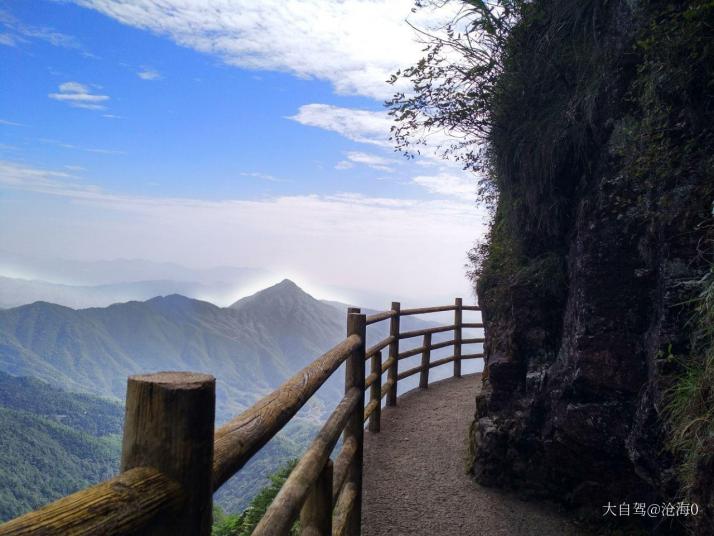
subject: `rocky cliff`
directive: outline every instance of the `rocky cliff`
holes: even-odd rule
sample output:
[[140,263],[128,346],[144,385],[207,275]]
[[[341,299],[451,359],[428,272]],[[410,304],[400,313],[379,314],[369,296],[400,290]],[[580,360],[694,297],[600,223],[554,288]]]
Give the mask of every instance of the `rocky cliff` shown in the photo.
[[581,511],[586,517],[601,518],[606,504],[665,503],[697,499],[702,511],[694,518],[658,516],[616,520],[621,526],[635,521],[655,534],[675,534],[686,529],[710,535],[714,524],[711,471],[714,451],[702,452],[688,496],[684,494],[678,466],[680,455],[670,448],[671,431],[666,418],[667,394],[681,375],[681,358],[692,355],[693,301],[712,260],[712,196],[714,189],[714,75],[714,3],[707,1],[594,0],[586,2],[539,0],[526,5],[505,49],[490,137],[492,174],[499,200],[488,243],[476,252],[477,291],[487,331],[485,389],[478,398],[473,434],[473,475],[482,484],[510,487],[532,495],[553,497]]

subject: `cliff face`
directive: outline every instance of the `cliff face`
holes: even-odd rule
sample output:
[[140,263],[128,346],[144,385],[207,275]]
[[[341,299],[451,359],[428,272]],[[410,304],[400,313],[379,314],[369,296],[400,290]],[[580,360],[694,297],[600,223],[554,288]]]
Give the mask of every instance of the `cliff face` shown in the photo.
[[[593,517],[602,517],[604,504],[676,502],[682,499],[675,458],[667,449],[668,430],[663,417],[664,395],[678,374],[678,356],[690,355],[692,300],[711,260],[713,171],[712,38],[714,8],[710,2],[605,1],[577,2],[535,1],[513,33],[506,54],[491,142],[493,175],[499,191],[499,202],[487,249],[483,251],[477,289],[487,333],[485,389],[478,399],[472,438],[474,476],[480,483],[510,487],[535,495],[555,497]],[[711,476],[703,464],[692,496],[703,510],[689,526],[707,535],[714,525]],[[645,520],[654,533],[671,534],[682,529],[672,517]]]

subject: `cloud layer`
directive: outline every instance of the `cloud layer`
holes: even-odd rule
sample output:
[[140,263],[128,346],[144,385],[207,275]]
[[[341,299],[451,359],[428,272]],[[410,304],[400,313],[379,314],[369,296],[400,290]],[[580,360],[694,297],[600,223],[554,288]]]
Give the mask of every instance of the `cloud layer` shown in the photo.
[[263,199],[233,199],[218,201],[184,198],[148,197],[114,194],[89,184],[69,171],[35,168],[21,163],[0,161],[0,186],[21,193],[45,194],[46,200],[14,208],[8,197],[0,212],[0,241],[13,251],[38,252],[63,257],[84,258],[90,250],[93,258],[137,257],[160,260],[172,260],[192,265],[204,258],[215,264],[249,265],[307,275],[325,285],[357,287],[368,283],[375,291],[428,298],[468,292],[463,270],[466,252],[475,236],[482,232],[482,218],[470,204],[457,201],[383,198],[354,194],[277,196]]
[[73,0],[78,4],[98,11],[123,23],[167,36],[180,45],[220,57],[225,63],[245,68],[289,72],[301,77],[317,78],[331,82],[339,93],[364,95],[383,100],[392,94],[392,88],[384,82],[398,69],[412,64],[421,57],[421,46],[413,29],[405,23],[406,17],[418,26],[434,25],[453,13],[448,9],[434,12],[425,8],[412,14],[413,0],[216,0],[209,2],[202,0]]

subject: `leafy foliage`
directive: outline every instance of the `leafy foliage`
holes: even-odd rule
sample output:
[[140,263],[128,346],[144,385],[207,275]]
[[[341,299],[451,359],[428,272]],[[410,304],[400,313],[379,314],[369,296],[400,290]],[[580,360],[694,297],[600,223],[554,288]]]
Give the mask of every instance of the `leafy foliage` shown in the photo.
[[66,425],[97,437],[121,433],[123,418],[123,407],[114,401],[105,400],[85,394],[70,393],[30,377],[16,377],[0,372],[0,406],[28,412]]
[[85,395],[67,393],[36,380],[0,375],[0,520],[7,520],[110,477],[117,472],[120,448],[119,428],[124,411],[117,404]]
[[[277,472],[270,476],[270,484],[259,491],[250,504],[241,514],[226,514],[219,508],[214,509],[214,517],[213,536],[249,536],[253,531],[278,493],[297,463],[297,459],[293,459],[280,468]],[[299,535],[299,528],[296,522],[289,535],[294,536]]]
[[699,462],[703,457],[712,455],[711,450],[714,446],[714,264],[712,269],[700,283],[701,290],[697,300],[696,315],[696,327],[693,344],[694,354],[683,361],[683,371],[666,396],[666,414],[672,430],[669,442],[671,449],[678,454],[681,460],[679,468],[680,477],[685,493],[689,494],[698,479],[705,475],[698,475]]

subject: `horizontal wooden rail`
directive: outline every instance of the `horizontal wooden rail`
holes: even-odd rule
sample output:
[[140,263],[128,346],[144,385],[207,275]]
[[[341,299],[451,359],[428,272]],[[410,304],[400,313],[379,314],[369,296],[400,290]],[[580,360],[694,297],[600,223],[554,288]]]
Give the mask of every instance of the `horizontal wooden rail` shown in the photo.
[[157,526],[181,510],[185,498],[179,484],[152,468],[141,467],[129,470],[112,479],[65,497],[42,508],[8,522],[0,527],[0,533],[4,536],[54,535],[92,536],[100,534],[123,535],[136,534]]
[[293,376],[272,393],[262,399],[247,410],[217,430],[215,434],[213,473],[213,488],[214,492],[233,475],[286,424],[329,377],[362,342],[359,336],[351,335]]
[[398,374],[398,380],[401,380],[418,373],[421,372],[423,367],[420,365],[421,366],[414,367],[410,369],[403,371]]
[[358,388],[353,386],[347,393],[328,419],[303,456],[302,456],[262,518],[252,533],[252,536],[265,536],[277,534],[287,534],[312,486],[318,478],[328,458],[348,420],[362,399],[362,391]]
[[403,332],[399,334],[399,339],[413,338],[414,337],[422,336],[428,333],[432,334],[437,333],[449,331],[453,331],[455,329],[455,325],[449,325],[447,326],[439,326],[435,327],[411,331]]
[[391,318],[397,314],[395,311],[388,311],[380,312],[366,317],[366,324],[369,325]]
[[[483,323],[462,323],[462,311],[480,311],[479,306],[464,306],[458,297],[453,305],[408,309],[393,301],[391,309],[365,317],[355,307],[348,310],[347,337],[251,407],[214,432],[215,380],[205,374],[168,372],[130,378],[127,396],[121,475],[61,499],[0,526],[0,536],[126,534],[209,536],[210,532],[211,491],[215,492],[291,420],[312,396],[344,362],[346,394],[303,455],[253,533],[258,536],[287,533],[299,515],[304,535],[325,534],[359,536],[361,519],[364,421],[372,433],[380,432],[381,399],[387,397],[386,406],[396,406],[398,381],[420,372],[419,388],[428,389],[430,369],[454,362],[454,377],[461,377],[461,360],[483,358],[483,353],[461,355],[462,344],[484,343],[484,337],[462,339],[461,328],[483,328]],[[454,310],[454,324],[400,332],[400,316],[445,312]],[[366,326],[390,319],[389,336],[365,350]],[[421,354],[421,365],[399,373],[399,360]],[[399,352],[400,340],[423,336],[422,346]],[[432,361],[430,351],[453,346],[453,356]],[[432,334],[454,331],[453,340],[432,343]],[[333,464],[329,457],[343,430],[343,445]],[[371,358],[370,374],[365,378],[365,359]],[[388,358],[382,361],[382,351],[388,348]],[[365,407],[365,391],[369,388],[369,401]]]
[[[448,357],[433,361],[429,363],[429,368],[433,368],[446,364],[453,362],[455,360],[455,356],[452,356]],[[460,357],[463,359],[463,356]]]
[[399,360],[403,359],[417,355],[421,354],[425,348],[423,347],[425,346],[421,346],[410,350],[404,351],[399,353],[398,358]]
[[366,350],[366,359],[368,359],[375,355],[375,354],[388,346],[394,342],[394,337],[388,335],[388,337],[380,341]]
[[485,354],[481,353],[476,353],[474,354],[469,354],[463,355],[462,354],[461,359],[470,359],[483,358]]
[[447,306],[441,306],[421,308],[403,309],[400,310],[400,316],[404,316],[420,314],[425,314],[438,312],[451,311],[455,309],[455,305],[449,305]]

